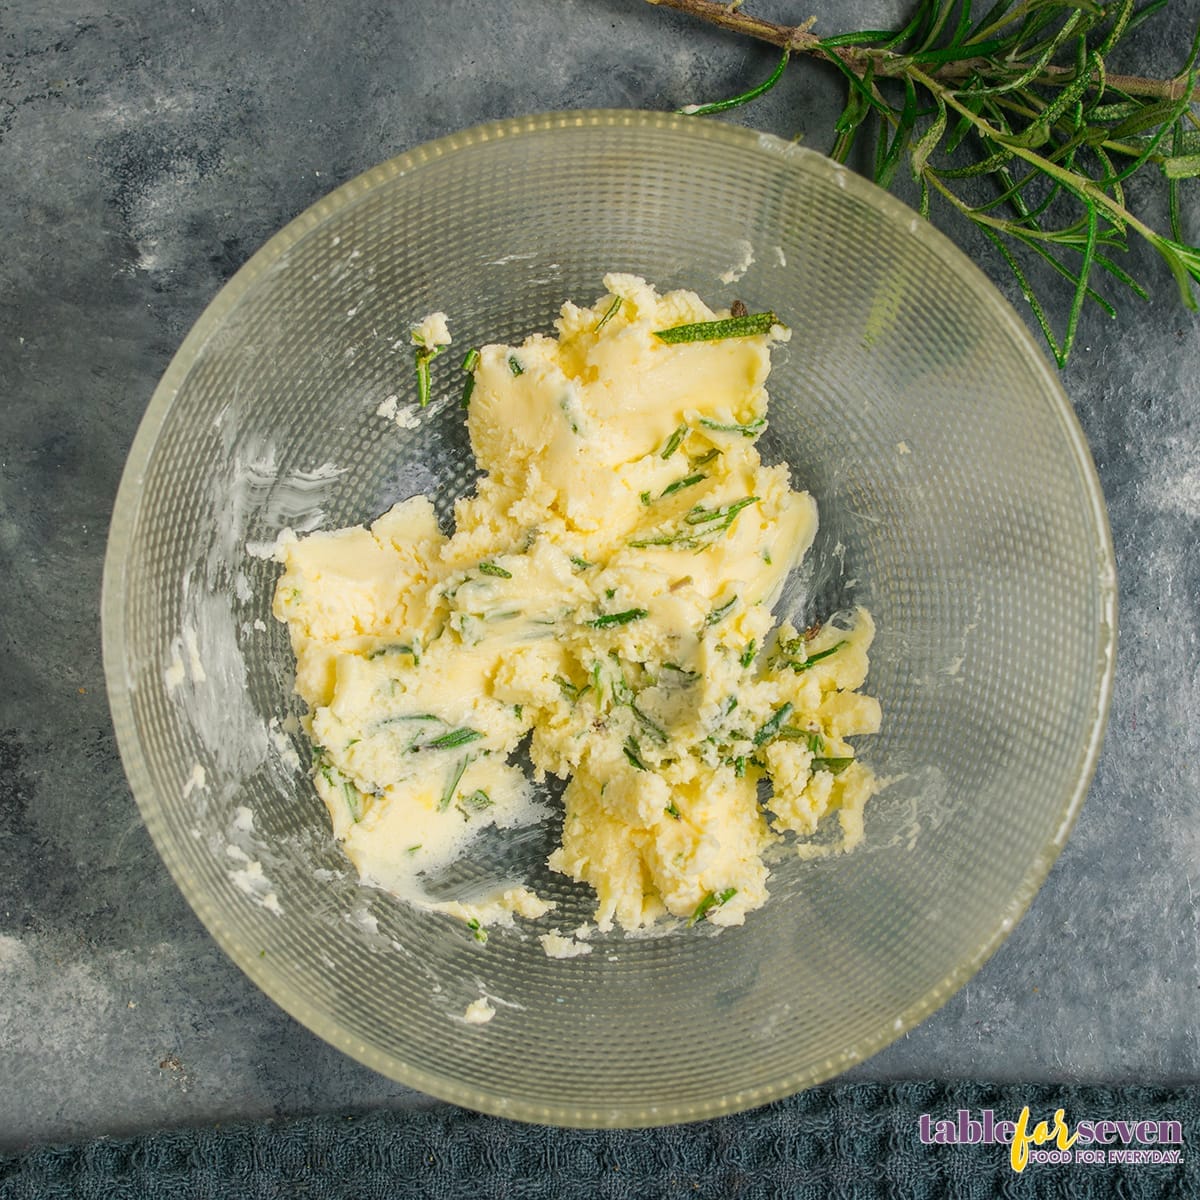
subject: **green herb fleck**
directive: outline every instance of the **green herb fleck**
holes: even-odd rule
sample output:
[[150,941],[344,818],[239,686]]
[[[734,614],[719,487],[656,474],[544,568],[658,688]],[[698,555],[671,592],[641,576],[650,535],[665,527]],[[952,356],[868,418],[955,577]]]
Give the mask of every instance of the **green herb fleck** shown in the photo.
[[524,369],[514,354],[509,356],[507,361],[510,372],[514,377],[518,377],[524,374]]
[[692,508],[685,516],[685,523],[693,526],[717,522],[723,522],[723,528],[728,528],[739,513],[745,508],[759,501],[758,496],[750,496],[720,507],[712,509],[697,505]]
[[585,570],[591,568],[594,564],[586,560],[581,557],[573,555],[569,557],[572,564],[577,570]]
[[797,673],[803,672],[824,659],[828,658],[846,644],[844,639],[830,647],[808,656],[804,661],[790,661],[785,664]]
[[462,408],[468,408],[475,385],[474,371],[481,357],[477,348],[472,348],[467,353],[461,365],[461,369],[468,374],[464,387],[461,403]]
[[488,940],[488,935],[476,918],[471,918],[466,922],[467,928],[471,930],[476,941],[482,944],[486,944]]
[[804,742],[814,755],[820,754],[824,748],[824,740],[819,731],[802,729],[794,726],[784,726],[779,731],[778,737],[782,740],[797,741]]
[[651,494],[648,490],[640,492],[640,500],[643,505],[649,505],[651,502]]
[[428,406],[431,396],[431,383],[430,362],[444,351],[444,346],[428,347],[421,345],[415,348],[414,357],[418,386],[418,399],[420,407]]
[[500,578],[511,579],[513,575],[507,570],[494,563],[485,561],[479,564],[478,569],[481,574]]
[[574,704],[578,699],[583,689],[572,683],[561,675],[557,674],[553,676],[553,680],[559,687],[565,699]]
[[721,906],[730,900],[737,892],[736,888],[731,887],[723,890],[719,893],[709,892],[698,904],[688,921],[689,927],[705,917],[712,908]]
[[599,333],[620,308],[622,303],[622,297],[617,296],[599,321],[595,327],[594,332]]
[[354,785],[348,781],[343,780],[342,784],[343,792],[351,817],[356,824],[362,820],[362,795]]
[[752,664],[756,656],[757,651],[756,640],[752,638],[747,644],[742,653],[739,660],[741,665],[744,669],[748,669]]
[[762,559],[766,565],[772,565],[772,559],[770,551],[767,547],[762,550]]
[[682,422],[670,435],[661,452],[661,458],[665,460],[670,458],[678,449],[688,432],[688,425]]
[[675,481],[666,487],[661,494],[662,499],[685,488],[696,485],[706,479],[707,475],[701,472],[697,472]]
[[705,627],[709,627],[720,623],[738,603],[738,598],[736,595],[724,604],[719,606],[708,613],[704,622]]
[[684,531],[678,531],[674,533],[654,535],[650,537],[630,540],[627,544],[632,548],[645,548],[659,546],[678,546],[682,548],[695,548],[699,546],[699,540],[694,534]]
[[635,702],[631,698],[629,705],[638,723],[657,741],[665,744],[668,740],[668,736],[665,730],[638,708]]
[[523,705],[517,704],[513,706],[514,710],[514,714],[517,720],[522,720],[523,716]]
[[586,622],[591,628],[606,628],[623,625],[648,616],[648,610],[640,608],[633,608],[621,612],[606,614]]
[[690,461],[691,468],[695,469],[706,465],[720,456],[721,452],[718,448],[713,447],[706,453]]
[[855,761],[853,757],[814,757],[810,763],[812,771],[827,771],[832,774],[836,775],[842,772]]
[[654,335],[662,341],[669,344],[717,340],[766,334],[779,322],[773,312],[768,311],[741,316],[682,325],[665,330],[655,331]]
[[760,746],[778,735],[780,729],[786,719],[794,709],[794,705],[790,702],[785,702],[764,724],[754,735],[753,740],[755,746]]
[[382,656],[393,654],[404,654],[417,657],[411,644],[393,643],[384,646],[375,648],[366,655],[367,661],[372,661]]
[[631,735],[626,741],[623,747],[624,754],[628,761],[637,769],[643,771],[648,771],[649,769],[640,757],[640,748],[634,738]]
[[766,426],[766,419],[760,417],[753,421],[745,424],[727,423],[722,423],[706,418],[700,418],[700,424],[707,429],[719,432],[738,433],[747,438],[752,438]]
[[407,847],[406,852],[411,855],[414,854],[422,848],[422,844],[415,844]]
[[468,796],[464,797],[461,803],[475,813],[481,812],[492,806],[494,802],[490,797],[487,792],[481,789],[477,789]]
[[438,812],[445,811],[453,800],[455,792],[470,761],[470,755],[462,757],[452,771],[442,794],[438,807]]
[[456,748],[481,739],[485,736],[480,732],[469,728],[463,727],[451,731],[436,738],[424,744],[424,748],[438,750]]
[[673,800],[665,807],[664,811],[676,820],[681,820],[681,813]]

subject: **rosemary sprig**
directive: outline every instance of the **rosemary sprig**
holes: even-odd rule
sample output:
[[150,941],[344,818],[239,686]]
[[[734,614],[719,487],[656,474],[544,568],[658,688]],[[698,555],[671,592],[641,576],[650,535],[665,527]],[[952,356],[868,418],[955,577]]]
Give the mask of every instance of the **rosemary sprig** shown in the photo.
[[[1102,275],[1145,300],[1147,288],[1115,261],[1136,233],[1164,259],[1186,307],[1197,309],[1196,283],[1200,281],[1200,247],[1186,242],[1180,218],[1180,184],[1200,176],[1200,118],[1192,106],[1200,99],[1200,28],[1175,78],[1159,79],[1114,73],[1107,68],[1113,50],[1131,30],[1166,6],[1161,0],[1136,8],[1134,0],[997,0],[981,19],[973,16],[971,0],[916,0],[909,23],[899,31],[867,30],[823,38],[811,32],[811,22],[793,27],[762,19],[719,0],[651,0],[780,47],[784,55],[770,78],[729,101],[686,109],[703,113],[754,101],[779,80],[790,57],[805,54],[831,64],[845,80],[848,98],[836,124],[832,157],[844,163],[869,129],[874,140],[868,173],[880,186],[891,187],[904,159],[919,189],[921,213],[928,215],[935,196],[984,233],[1011,270],[1056,361],[1063,367],[1071,354],[1083,306],[1090,301],[1114,317],[1114,306],[1096,289]],[[1167,187],[1170,236],[1155,231],[1130,209],[1126,187],[1132,176],[1156,167]],[[1066,315],[1055,332],[1049,299],[1038,293],[1030,267],[1040,262],[1064,282]]]

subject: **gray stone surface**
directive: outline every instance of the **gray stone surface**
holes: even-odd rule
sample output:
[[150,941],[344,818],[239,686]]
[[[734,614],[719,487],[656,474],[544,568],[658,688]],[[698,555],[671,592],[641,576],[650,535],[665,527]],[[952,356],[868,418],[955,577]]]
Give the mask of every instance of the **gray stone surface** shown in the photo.
[[[731,93],[772,67],[772,53],[633,0],[545,0],[331,5],[280,0],[123,0],[18,0],[0,6],[0,681],[0,1148],[173,1124],[366,1106],[432,1103],[331,1050],[267,1001],[215,947],[159,863],[124,780],[107,713],[99,645],[99,588],[108,517],[125,455],[153,387],[181,338],[222,284],[264,239],[321,195],[383,158],[480,119],[582,105],[661,108]],[[1177,305],[1168,275],[1138,248],[1129,264],[1155,281],[1150,303],[1125,302],[1119,324],[1090,312],[1065,381],[1097,461],[1110,509],[1120,575],[1121,644],[1107,748],[1076,832],[1025,920],[975,979],[925,1024],[853,1073],[860,1078],[976,1076],[1007,1080],[1200,1082],[1200,799],[1200,557],[1200,341],[1196,316]],[[796,68],[764,103],[731,117],[827,149],[839,88],[826,73]],[[1183,4],[1139,48],[1148,68],[1171,73],[1191,32]],[[810,4],[828,30],[892,21],[899,4]],[[1185,215],[1190,240],[1200,241],[1195,189]],[[980,251],[980,263],[1017,300],[999,265]],[[783,3],[758,8],[795,19]]]

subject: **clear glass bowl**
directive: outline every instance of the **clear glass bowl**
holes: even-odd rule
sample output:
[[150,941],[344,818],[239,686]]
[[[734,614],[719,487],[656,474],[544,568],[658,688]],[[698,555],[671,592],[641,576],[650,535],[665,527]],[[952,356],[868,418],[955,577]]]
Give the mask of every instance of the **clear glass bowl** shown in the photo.
[[[345,184],[278,233],[223,289],[186,339],[155,393],[130,454],[113,517],[104,582],[104,656],[115,726],[132,789],[162,858],[211,934],[260,988],[313,1031],[373,1069],[435,1096],[507,1117],[580,1126],[639,1126],[697,1119],[754,1106],[832,1076],[881,1048],[942,1004],[994,951],[1031,900],[1063,844],[1085,794],[1102,736],[1115,649],[1115,573],[1103,502],[1085,442],[1056,378],[1013,311],[957,248],[893,198],[817,154],[737,127],[656,113],[578,111],[484,125],[415,149]],[[741,928],[597,939],[589,957],[549,960],[529,925],[476,944],[456,921],[419,913],[357,883],[307,777],[307,746],[295,730],[288,635],[269,613],[277,565],[259,556],[283,526],[332,528],[369,519],[409,494],[433,492],[443,514],[474,477],[461,411],[458,352],[434,363],[434,404],[414,430],[376,415],[389,396],[416,397],[408,325],[435,308],[450,313],[456,349],[548,329],[563,299],[594,300],[609,269],[697,290],[712,303],[775,308],[795,333],[774,358],[771,423],[760,447],[818,499],[822,523],[808,575],[789,600],[802,619],[862,602],[879,625],[867,690],[882,701],[884,729],[859,751],[890,784],[867,808],[867,845],[843,859],[775,862],[771,901]],[[567,930],[591,915],[591,896],[544,869],[552,828],[503,850],[561,905],[553,923]],[[462,1020],[467,1003],[489,995],[497,1016],[481,1027]]]

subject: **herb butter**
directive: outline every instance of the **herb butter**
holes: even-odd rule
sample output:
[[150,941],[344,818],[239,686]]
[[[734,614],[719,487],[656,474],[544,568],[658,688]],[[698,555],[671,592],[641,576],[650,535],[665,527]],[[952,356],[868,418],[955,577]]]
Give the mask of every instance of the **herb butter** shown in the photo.
[[[847,739],[879,728],[879,704],[862,693],[873,627],[867,612],[803,633],[772,615],[786,579],[812,544],[818,512],[811,496],[792,489],[786,465],[764,466],[755,445],[767,421],[769,349],[789,334],[769,313],[742,318],[714,312],[689,291],[658,292],[634,275],[605,278],[608,293],[591,307],[563,306],[554,337],[534,334],[519,346],[489,345],[469,354],[469,437],[483,477],[456,505],[454,535],[443,535],[427,497],[408,498],[369,526],[282,540],[274,612],[290,629],[314,753],[314,780],[338,838],[366,880],[465,920],[479,941],[494,923],[542,915],[551,906],[518,882],[484,901],[433,900],[420,894],[419,878],[456,860],[484,827],[515,828],[544,815],[513,755],[526,738],[536,776],[565,779],[563,839],[548,865],[595,890],[597,928],[635,930],[665,917],[734,925],[767,900],[766,848],[786,835],[808,856],[850,848],[862,838],[862,811],[876,784]],[[813,840],[827,817],[837,833]]]

